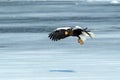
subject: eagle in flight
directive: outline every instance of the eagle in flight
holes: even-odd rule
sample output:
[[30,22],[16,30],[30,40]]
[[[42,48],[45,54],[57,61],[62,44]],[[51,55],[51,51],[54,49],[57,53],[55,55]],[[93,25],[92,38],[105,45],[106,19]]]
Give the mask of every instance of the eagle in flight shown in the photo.
[[69,27],[64,27],[55,29],[54,31],[50,33],[48,37],[52,40],[55,41],[59,41],[57,40],[63,39],[70,36],[77,37],[78,37],[78,43],[82,44],[80,45],[84,44],[85,39],[86,41],[86,36],[88,36],[92,38],[94,38],[94,34],[89,30],[86,28],[82,28],[78,26],[73,27],[75,28]]

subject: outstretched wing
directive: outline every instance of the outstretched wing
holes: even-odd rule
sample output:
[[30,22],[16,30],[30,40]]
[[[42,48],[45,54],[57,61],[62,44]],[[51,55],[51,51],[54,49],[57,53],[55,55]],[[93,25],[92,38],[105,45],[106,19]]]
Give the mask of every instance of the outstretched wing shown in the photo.
[[58,28],[54,31],[50,33],[48,37],[52,40],[55,41],[66,38],[66,37],[70,36],[70,34],[72,30],[72,28],[70,27],[66,27],[62,28]]

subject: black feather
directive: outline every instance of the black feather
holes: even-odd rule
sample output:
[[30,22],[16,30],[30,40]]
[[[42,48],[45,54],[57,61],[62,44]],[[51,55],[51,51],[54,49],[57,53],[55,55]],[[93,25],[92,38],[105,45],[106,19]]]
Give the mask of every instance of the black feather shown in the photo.
[[[53,41],[58,41],[58,40],[63,39],[67,37],[70,36],[69,34],[68,35],[65,34],[65,31],[67,31],[66,29],[59,29],[59,30],[56,30],[50,33],[49,36],[48,36],[51,40],[53,40]],[[68,30],[69,30],[69,29]]]

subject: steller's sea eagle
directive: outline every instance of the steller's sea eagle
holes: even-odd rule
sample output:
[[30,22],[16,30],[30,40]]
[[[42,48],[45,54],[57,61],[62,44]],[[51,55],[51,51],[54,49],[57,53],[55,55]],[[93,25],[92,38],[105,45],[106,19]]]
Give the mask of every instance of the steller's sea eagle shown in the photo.
[[78,37],[78,43],[82,44],[80,45],[84,44],[85,39],[86,41],[86,36],[88,36],[92,38],[94,38],[94,34],[86,28],[82,28],[78,26],[73,27],[75,28],[70,27],[66,27],[58,28],[52,32],[50,33],[48,37],[52,40],[55,41],[59,41],[57,40],[63,39],[70,36]]

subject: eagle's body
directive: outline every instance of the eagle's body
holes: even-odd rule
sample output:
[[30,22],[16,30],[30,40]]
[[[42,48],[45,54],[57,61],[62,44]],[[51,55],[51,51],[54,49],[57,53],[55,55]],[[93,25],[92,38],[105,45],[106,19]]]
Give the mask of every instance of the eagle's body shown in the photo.
[[63,39],[70,36],[78,37],[78,42],[81,44],[83,44],[85,39],[86,39],[86,36],[90,36],[92,39],[94,37],[92,33],[91,32],[87,30],[87,28],[82,29],[81,27],[77,26],[74,28],[70,27],[66,27],[58,28],[52,32],[50,33],[48,37],[54,41],[59,41],[57,40]]

